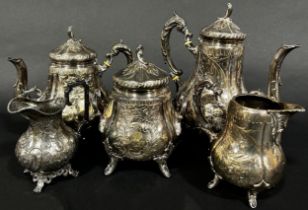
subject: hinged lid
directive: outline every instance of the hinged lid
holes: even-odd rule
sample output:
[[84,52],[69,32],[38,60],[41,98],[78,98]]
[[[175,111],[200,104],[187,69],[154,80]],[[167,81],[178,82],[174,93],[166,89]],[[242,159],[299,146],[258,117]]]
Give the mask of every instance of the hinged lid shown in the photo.
[[96,59],[96,52],[93,50],[84,45],[80,39],[75,39],[72,30],[72,26],[68,27],[68,33],[69,39],[63,44],[57,48],[51,51],[49,54],[50,59],[57,62],[69,62],[73,61],[78,62],[85,62]]
[[143,54],[143,48],[140,44],[136,51],[136,56],[137,58],[124,69],[118,72],[113,76],[113,80],[115,84],[124,88],[135,89],[140,89],[142,90],[147,89],[151,89],[160,87],[165,86],[169,83],[169,74],[163,70],[151,63],[144,61]]
[[230,17],[232,13],[232,6],[229,2],[228,4],[228,8],[224,17],[220,18],[214,22],[214,23],[209,26],[202,29],[200,34],[202,38],[221,39],[243,40],[246,38],[246,34],[242,33],[237,25],[233,23]]

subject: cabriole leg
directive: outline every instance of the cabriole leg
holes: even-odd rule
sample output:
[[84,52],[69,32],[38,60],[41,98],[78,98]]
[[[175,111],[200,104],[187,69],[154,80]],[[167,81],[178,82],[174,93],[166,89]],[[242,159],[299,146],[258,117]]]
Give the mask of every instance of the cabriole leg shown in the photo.
[[248,193],[248,198],[249,204],[251,208],[256,208],[257,206],[257,192],[254,190],[249,190]]
[[41,192],[43,187],[44,187],[44,181],[40,180],[38,180],[36,184],[36,187],[32,190],[34,191],[32,192],[39,193]]
[[159,167],[159,168],[162,173],[166,178],[170,178],[171,176],[169,169],[167,165],[166,159],[160,158],[154,160],[158,163]]
[[110,157],[110,161],[106,168],[105,167],[104,173],[107,177],[109,175],[112,174],[116,167],[119,159],[114,157]]
[[208,188],[211,189],[218,185],[218,184],[220,180],[220,178],[216,173],[214,177],[208,184]]

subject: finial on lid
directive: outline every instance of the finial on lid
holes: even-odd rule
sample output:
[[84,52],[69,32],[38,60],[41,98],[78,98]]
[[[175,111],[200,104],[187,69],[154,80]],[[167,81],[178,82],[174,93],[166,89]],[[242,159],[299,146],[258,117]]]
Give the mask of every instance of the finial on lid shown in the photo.
[[72,25],[68,27],[68,32],[67,32],[70,39],[73,39],[74,37],[74,35],[72,29],[73,28]]
[[224,18],[229,18],[231,16],[233,9],[232,10],[232,5],[233,4],[229,3],[227,5],[227,10],[225,15]]
[[142,45],[141,44],[137,46],[139,47],[136,48],[136,52],[137,58],[140,62],[145,63],[147,62],[144,61],[143,54],[143,49],[144,49]]
[[174,16],[178,16],[177,12],[174,10],[173,13]]

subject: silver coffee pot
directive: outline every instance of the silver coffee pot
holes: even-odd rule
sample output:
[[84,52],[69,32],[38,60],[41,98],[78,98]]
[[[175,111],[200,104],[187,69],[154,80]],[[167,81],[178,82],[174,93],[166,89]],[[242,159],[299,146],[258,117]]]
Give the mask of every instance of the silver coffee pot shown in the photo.
[[[211,139],[216,137],[223,130],[226,120],[226,112],[228,104],[232,97],[246,92],[243,83],[242,68],[244,52],[244,42],[246,35],[240,29],[231,19],[232,9],[232,5],[228,3],[228,8],[224,17],[219,18],[212,24],[202,29],[200,33],[198,46],[195,46],[192,41],[192,34],[188,29],[186,24],[183,18],[176,14],[169,19],[165,24],[161,33],[161,45],[163,57],[170,68],[174,79],[178,81],[179,91],[176,98],[176,107],[183,116],[183,121],[194,128],[198,128],[207,133]],[[189,79],[183,83],[179,80],[183,72],[175,66],[172,60],[169,41],[171,32],[175,28],[185,35],[185,46],[193,55],[196,61],[195,67]]]

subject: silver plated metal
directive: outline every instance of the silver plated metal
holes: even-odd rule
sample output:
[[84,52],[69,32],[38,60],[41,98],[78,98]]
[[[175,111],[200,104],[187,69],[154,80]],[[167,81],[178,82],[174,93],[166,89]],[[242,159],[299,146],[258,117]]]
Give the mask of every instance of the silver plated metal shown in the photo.
[[264,93],[253,92],[255,94],[245,94],[234,97],[229,104],[227,114],[227,123],[222,135],[214,140],[211,149],[210,158],[210,162],[215,175],[214,179],[208,184],[209,189],[215,187],[221,179],[225,180],[237,186],[247,189],[248,193],[248,201],[251,208],[257,207],[257,194],[263,190],[275,186],[281,178],[285,164],[285,157],[281,143],[282,133],[286,127],[289,117],[295,113],[306,111],[302,106],[295,104],[280,102],[279,96],[280,68],[282,62],[284,58],[289,52],[297,47],[296,45],[285,45],[276,52],[270,68],[267,97]]
[[[157,162],[161,171],[165,177],[170,177],[171,175],[167,165],[167,160],[174,147],[173,140],[181,133],[180,120],[181,116],[175,110],[172,103],[171,92],[168,86],[170,76],[163,70],[152,64],[145,61],[143,57],[143,46],[138,46],[136,54],[136,59],[130,62],[126,68],[113,75],[113,88],[110,96],[110,100],[101,118],[100,125],[100,131],[106,135],[104,142],[106,153],[110,156],[110,161],[105,170],[105,175],[109,175],[114,171],[119,160],[126,159],[142,161],[149,160],[153,160]],[[133,57],[131,51],[124,43],[120,43],[113,46],[111,53],[107,54],[107,58],[105,68],[110,66],[112,57],[122,51],[127,57],[127,61]]]
[[[89,116],[90,120],[100,115],[100,111],[103,111],[104,104],[106,96],[106,92],[101,87],[99,76],[103,70],[96,60],[96,52],[88,47],[80,40],[75,38],[70,26],[68,29],[68,39],[65,43],[51,51],[49,55],[51,62],[48,74],[48,85],[43,92],[44,98],[50,98],[51,96],[64,99],[64,94],[68,84],[78,81],[85,80],[89,86]],[[62,112],[62,116],[65,122],[69,123],[74,129],[79,127],[82,123],[84,112],[84,93],[82,87],[76,87],[70,94],[71,106],[66,106]],[[26,63],[21,59],[10,60],[18,70],[18,72],[27,71]],[[19,81],[19,83],[23,83],[26,81]],[[22,78],[26,80],[28,78]]]
[[[22,66],[24,65],[22,59],[13,59],[8,59],[19,66],[18,71],[18,76],[15,88],[16,95],[9,103],[7,108],[9,113],[14,114],[20,114],[30,122],[28,129],[20,136],[15,148],[15,153],[19,162],[32,177],[33,182],[35,182],[36,186],[33,191],[39,193],[45,185],[50,183],[53,179],[59,176],[66,176],[71,175],[75,177],[78,175],[78,172],[72,169],[70,163],[77,146],[77,140],[83,125],[79,128],[78,132],[66,125],[62,118],[62,111],[66,104],[64,98],[59,98],[54,90],[51,94],[47,94],[36,88],[27,89],[27,71]],[[77,85],[84,85],[84,98],[87,99],[89,93],[87,84],[84,82],[68,85],[67,97],[73,87]],[[57,89],[61,84],[55,81],[54,88]],[[86,111],[84,121],[88,121],[88,111]],[[88,102],[84,102],[85,110],[88,110]]]
[[[178,81],[179,92],[176,98],[176,106],[182,115],[185,123],[193,127],[196,127],[206,132],[211,138],[215,138],[223,129],[226,121],[226,112],[228,104],[232,97],[246,92],[243,84],[242,69],[245,34],[241,32],[238,26],[234,24],[230,17],[232,13],[232,5],[228,3],[228,8],[225,16],[216,20],[213,24],[201,30],[199,38],[200,43],[196,46],[192,43],[192,35],[189,31],[183,18],[176,14],[166,22],[161,33],[161,46],[163,57],[170,68],[174,79]],[[183,83],[179,80],[183,72],[176,67],[171,59],[169,42],[171,31],[175,28],[185,35],[185,47],[192,53],[196,60],[196,65],[192,74],[188,80]]]

